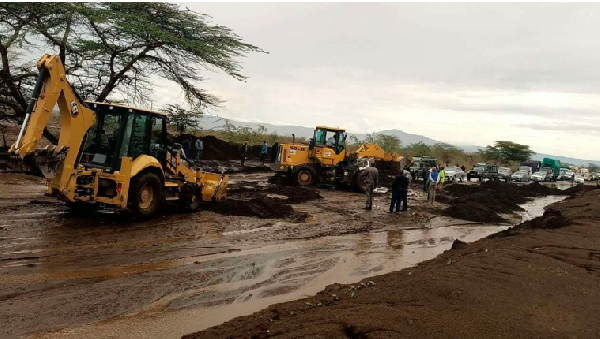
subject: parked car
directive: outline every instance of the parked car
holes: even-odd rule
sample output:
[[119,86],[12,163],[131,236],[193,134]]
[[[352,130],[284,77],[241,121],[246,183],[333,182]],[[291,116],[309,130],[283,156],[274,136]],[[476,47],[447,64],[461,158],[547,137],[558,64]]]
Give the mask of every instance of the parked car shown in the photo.
[[484,170],[481,174],[481,180],[487,179],[488,180],[503,180],[509,183],[510,179],[511,173],[510,169],[503,167],[498,167],[497,165],[489,164],[485,166]]
[[461,168],[453,166],[450,166],[445,168],[446,178],[447,181],[462,181],[465,175],[464,170],[463,172]]
[[568,169],[561,169],[559,174],[556,180],[559,181],[572,181],[574,176],[575,175],[573,171]]
[[530,172],[527,170],[519,170],[511,175],[511,181],[520,182],[529,182],[531,178]]
[[575,175],[574,180],[575,183],[578,183],[583,184],[585,181],[584,177],[580,175]]
[[481,175],[485,169],[486,164],[484,163],[476,163],[478,164],[474,165],[473,169],[468,172],[467,175],[467,180],[470,181],[471,181],[472,178],[477,178],[481,180]]
[[509,182],[511,178],[512,172],[510,169],[511,168],[503,167],[499,167],[498,170],[499,175],[499,179],[504,180],[507,182]]
[[529,166],[520,166],[518,171],[527,171],[530,177],[533,173],[533,168]]
[[552,169],[546,170],[542,167],[540,170],[536,172],[531,175],[531,180],[540,182],[551,181],[553,177],[553,173]]
[[424,174],[428,173],[429,169],[437,166],[437,158],[422,156],[424,157],[414,157],[410,166],[410,172],[413,180],[415,180],[423,178]]

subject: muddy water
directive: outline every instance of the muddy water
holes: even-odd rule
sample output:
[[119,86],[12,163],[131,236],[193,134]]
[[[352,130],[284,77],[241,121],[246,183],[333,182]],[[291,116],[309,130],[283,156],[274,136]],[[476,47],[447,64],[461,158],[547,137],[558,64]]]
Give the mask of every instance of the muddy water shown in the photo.
[[[368,277],[406,268],[434,257],[449,248],[456,238],[469,243],[507,228],[511,225],[487,225],[468,223],[446,218],[434,218],[424,227],[406,227],[368,233],[323,237],[309,240],[293,241],[218,253],[168,260],[158,263],[156,267],[121,269],[119,274],[138,274],[146,269],[157,270],[176,276],[178,269],[192,270],[199,276],[207,275],[211,277],[207,282],[167,293],[133,311],[104,320],[77,327],[73,326],[53,333],[45,333],[43,337],[84,337],[107,338],[111,337],[144,338],[150,337],[173,338],[218,324],[238,316],[250,314],[271,304],[292,300],[317,293],[331,283],[354,283]],[[530,219],[542,214],[544,206],[563,199],[563,197],[544,197],[523,205],[525,211],[520,213],[523,219]],[[269,227],[258,227],[249,229],[221,233],[222,238],[265,232]],[[286,224],[274,224],[269,231],[275,231]],[[212,274],[220,268],[226,268],[224,272]]]

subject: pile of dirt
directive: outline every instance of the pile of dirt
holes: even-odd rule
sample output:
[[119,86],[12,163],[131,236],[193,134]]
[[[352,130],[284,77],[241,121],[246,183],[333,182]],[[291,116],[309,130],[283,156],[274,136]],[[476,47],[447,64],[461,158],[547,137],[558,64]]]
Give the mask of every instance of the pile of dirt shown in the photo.
[[287,196],[286,202],[290,204],[298,204],[313,200],[324,199],[318,191],[318,190],[312,187],[290,186],[272,186],[268,188],[263,192]]
[[259,197],[248,200],[244,200],[230,199],[212,206],[211,210],[224,215],[241,216],[253,216],[268,219],[289,219],[298,220],[306,216],[303,213],[297,212],[288,204],[281,199],[265,197]]
[[493,208],[477,202],[475,201],[463,201],[459,200],[457,201],[452,201],[451,206],[445,209],[442,213],[442,215],[458,219],[478,222],[493,223],[504,223],[509,221],[499,216]]
[[[212,135],[202,136],[204,150],[203,151],[203,159],[216,160],[241,160],[241,149],[242,145],[229,142],[219,139]],[[251,145],[246,159],[259,159],[260,153],[261,145]],[[190,134],[183,134],[179,136],[173,137],[174,142],[182,144],[185,139],[190,139],[193,145],[198,137]],[[270,160],[271,153],[271,149],[269,146],[268,157]]]
[[507,221],[501,217],[496,213],[510,213],[523,210],[519,205],[528,201],[530,197],[553,195],[567,195],[567,192],[554,188],[541,185],[536,182],[529,185],[517,185],[509,183],[496,181],[489,181],[476,185],[463,185],[457,184],[446,186],[445,191],[456,197],[446,202],[451,206],[442,212],[446,216],[472,221],[490,223]]

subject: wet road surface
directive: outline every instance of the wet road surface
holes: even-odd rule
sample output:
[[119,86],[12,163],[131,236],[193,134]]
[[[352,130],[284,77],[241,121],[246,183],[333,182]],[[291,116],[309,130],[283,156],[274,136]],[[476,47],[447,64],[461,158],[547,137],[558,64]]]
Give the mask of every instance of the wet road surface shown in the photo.
[[[334,283],[352,283],[367,277],[405,268],[434,257],[449,248],[455,239],[470,242],[507,228],[511,225],[484,225],[441,217],[397,216],[384,213],[389,199],[386,195],[376,198],[376,211],[362,212],[363,195],[322,189],[325,199],[293,206],[310,214],[306,223],[295,223],[283,220],[219,215],[207,210],[192,214],[171,213],[146,223],[129,223],[118,213],[98,213],[81,219],[68,215],[63,204],[43,197],[43,182],[18,176],[0,176],[0,265],[0,337],[34,336],[41,337],[147,338],[151,337],[174,338],[218,324],[235,317],[252,313],[271,304],[311,295]],[[545,197],[524,205],[523,217],[530,218],[541,214],[545,205],[561,198]],[[231,178],[233,183],[264,181],[264,173]],[[417,204],[424,199],[417,191],[411,198]]]

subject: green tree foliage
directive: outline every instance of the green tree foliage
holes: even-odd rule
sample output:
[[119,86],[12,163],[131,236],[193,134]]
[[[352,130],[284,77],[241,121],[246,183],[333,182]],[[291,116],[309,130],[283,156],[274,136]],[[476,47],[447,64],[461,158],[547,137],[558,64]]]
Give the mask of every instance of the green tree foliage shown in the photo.
[[366,139],[365,137],[365,142],[379,145],[385,152],[390,153],[400,153],[402,149],[401,146],[402,146],[401,142],[398,137],[391,135],[381,134],[377,134],[373,133],[371,134],[367,134]]
[[427,145],[422,142],[417,142],[419,143],[414,143],[409,145],[402,150],[402,154],[408,156],[429,156],[433,153],[432,152],[431,146]]
[[0,3],[0,55],[2,59],[2,71],[0,75],[0,114],[19,121],[24,115],[28,97],[37,76],[35,61],[24,57],[24,51],[41,55],[42,51],[58,53],[64,61],[70,82],[85,99],[99,101],[122,99],[131,104],[147,104],[153,95],[154,83],[162,79],[171,81],[180,87],[187,101],[194,110],[209,106],[218,106],[222,101],[200,87],[202,76],[207,70],[220,70],[239,80],[245,80],[238,59],[252,52],[261,52],[261,49],[245,42],[227,27],[212,24],[207,16],[194,12],[171,3],[120,3],[101,2],[93,3]]
[[528,160],[532,155],[536,153],[530,149],[528,145],[523,145],[519,144],[509,141],[496,141],[494,146],[487,145],[485,149],[479,151],[485,160],[489,160],[494,161],[500,163],[508,163],[512,161],[518,162]]
[[437,158],[440,163],[445,164],[449,164],[457,161],[456,159],[460,157],[464,156],[464,151],[454,146],[448,144],[442,143],[437,143],[431,147],[431,155]]
[[168,104],[165,110],[169,115],[169,122],[175,126],[178,134],[180,135],[188,129],[196,129],[200,127],[200,123],[198,118],[204,113],[201,111],[191,111],[184,108],[177,104]]
[[600,166],[599,166],[594,163],[588,163],[587,169],[588,168],[590,172],[600,172]]

